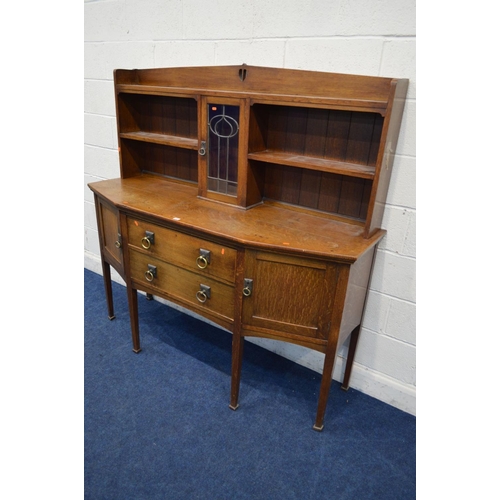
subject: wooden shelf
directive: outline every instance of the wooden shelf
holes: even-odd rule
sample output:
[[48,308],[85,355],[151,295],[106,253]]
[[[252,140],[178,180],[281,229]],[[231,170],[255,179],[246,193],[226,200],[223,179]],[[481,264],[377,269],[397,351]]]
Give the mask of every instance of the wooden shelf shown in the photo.
[[320,171],[339,174],[354,177],[366,179],[373,179],[375,175],[375,167],[371,166],[342,162],[325,158],[314,157],[266,150],[267,151],[253,152],[248,154],[248,159],[277,164],[303,168]]
[[198,150],[198,139],[194,138],[185,137],[170,135],[146,132],[142,131],[138,131],[136,132],[132,132],[120,133],[120,138],[152,143],[169,146],[177,147],[185,149]]

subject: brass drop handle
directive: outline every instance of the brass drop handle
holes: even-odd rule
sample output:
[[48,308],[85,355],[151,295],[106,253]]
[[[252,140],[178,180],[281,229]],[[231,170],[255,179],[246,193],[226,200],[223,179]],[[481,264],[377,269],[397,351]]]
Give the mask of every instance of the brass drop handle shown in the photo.
[[208,263],[207,259],[203,256],[198,256],[196,260],[197,265],[200,269],[204,269],[207,267]]
[[141,240],[141,244],[144,249],[149,249],[154,243],[155,242],[154,233],[149,231],[145,231],[145,235]]
[[157,267],[150,264],[148,264],[148,269],[145,273],[145,278],[148,282],[152,282],[157,276]]
[[253,289],[253,280],[251,279],[244,279],[244,287],[242,291],[242,292],[245,297],[250,297],[252,293]]
[[205,249],[200,248],[199,253],[201,254],[197,257],[196,262],[197,266],[201,269],[205,269],[208,265],[210,262],[210,251]]
[[200,289],[196,292],[196,296],[197,300],[201,303],[205,303],[207,299],[210,299],[211,295],[211,291],[210,287],[206,285],[200,284]]
[[115,246],[116,248],[120,249],[122,245],[120,241],[118,240],[116,241],[115,242]]

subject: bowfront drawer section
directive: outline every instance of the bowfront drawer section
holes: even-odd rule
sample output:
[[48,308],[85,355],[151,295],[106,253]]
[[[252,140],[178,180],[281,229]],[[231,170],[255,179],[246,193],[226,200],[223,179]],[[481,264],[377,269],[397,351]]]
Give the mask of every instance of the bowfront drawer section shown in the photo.
[[199,238],[191,236],[138,219],[127,217],[129,244],[132,249],[139,249],[154,257],[188,270],[200,273],[201,275],[210,276],[232,283],[235,281],[236,250]]
[[175,266],[141,252],[131,249],[130,256],[131,277],[137,286],[186,304],[192,305],[201,310],[207,310],[228,319],[232,320],[234,313],[234,287],[214,280],[209,277]]

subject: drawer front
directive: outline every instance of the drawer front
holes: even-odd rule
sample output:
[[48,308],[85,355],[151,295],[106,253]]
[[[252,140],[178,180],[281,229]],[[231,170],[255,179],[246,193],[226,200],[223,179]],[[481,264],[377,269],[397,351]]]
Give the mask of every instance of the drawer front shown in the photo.
[[[166,297],[180,301],[196,308],[218,314],[226,318],[233,319],[234,311],[234,287],[214,280],[209,277],[169,264],[143,253],[130,249],[130,256],[131,278],[136,284]],[[153,265],[156,269],[149,268]]]
[[[212,276],[226,281],[234,284],[235,277],[236,249],[228,248],[208,241],[181,233],[138,219],[127,217],[129,245],[142,250],[155,257],[182,268],[208,276]],[[154,234],[154,243],[149,244],[145,239],[147,232]]]

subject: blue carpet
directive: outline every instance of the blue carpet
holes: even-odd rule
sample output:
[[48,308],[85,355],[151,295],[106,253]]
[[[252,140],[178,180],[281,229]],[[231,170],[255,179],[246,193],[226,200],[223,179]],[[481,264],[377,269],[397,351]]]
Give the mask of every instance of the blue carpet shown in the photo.
[[231,335],[139,294],[139,307],[142,353],[132,353],[126,293],[124,286],[113,283],[116,320],[108,321],[102,277],[85,269],[85,498],[91,500],[216,500],[232,499],[295,500],[352,499],[403,500],[416,498],[416,418],[352,389],[345,392],[333,381],[323,433],[312,431],[321,375],[245,341],[239,410],[229,410],[231,355]]

